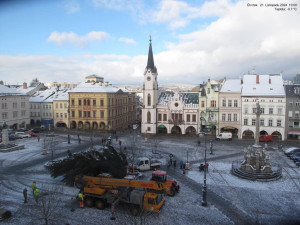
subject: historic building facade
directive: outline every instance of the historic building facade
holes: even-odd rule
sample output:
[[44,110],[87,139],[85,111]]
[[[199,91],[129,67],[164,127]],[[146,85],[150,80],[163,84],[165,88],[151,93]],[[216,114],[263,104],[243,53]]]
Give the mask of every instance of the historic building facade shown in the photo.
[[204,129],[206,133],[213,135],[217,135],[219,131],[218,121],[219,117],[219,95],[220,85],[218,82],[208,79],[208,82],[201,84],[200,83],[199,96],[199,116],[200,120],[199,129],[200,131]]
[[221,89],[219,93],[219,132],[231,132],[235,138],[236,137],[241,138],[241,117],[242,119],[241,110],[241,99],[242,79],[229,79],[224,81]]
[[54,127],[69,127],[69,112],[68,114],[69,108],[69,98],[67,89],[62,91],[59,91],[58,93],[53,96],[53,121]]
[[8,127],[13,129],[26,128],[27,124],[28,126],[30,122],[30,116],[29,118],[30,113],[29,104],[29,96],[21,93],[5,86],[0,84],[0,111],[1,121],[0,126],[2,126],[4,121]]
[[[253,138],[255,134],[255,127],[257,122],[261,123],[260,124],[260,135],[266,134],[268,135],[272,135],[275,140],[277,138],[283,140],[285,137],[285,119],[286,101],[286,97],[281,74],[276,74],[272,75],[244,75],[243,79],[242,96],[242,126],[241,130],[242,138]],[[261,111],[260,121],[256,121],[256,104],[257,100],[260,103]]]
[[70,114],[69,118],[70,122],[70,128],[75,129],[114,130],[126,129],[136,121],[136,110],[135,93],[127,90],[118,88],[111,85],[107,82],[103,82],[103,78],[99,77],[99,79],[91,80],[90,76],[88,76],[85,83],[81,83],[74,89],[69,91],[69,102]]

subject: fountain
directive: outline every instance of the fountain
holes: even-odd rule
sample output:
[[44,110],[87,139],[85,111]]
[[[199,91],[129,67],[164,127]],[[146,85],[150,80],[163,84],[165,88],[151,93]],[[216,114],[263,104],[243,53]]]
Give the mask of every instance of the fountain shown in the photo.
[[8,152],[18,150],[24,149],[24,145],[19,145],[13,144],[9,142],[9,136],[7,126],[5,121],[3,121],[2,130],[2,143],[0,145],[0,152]]
[[259,124],[261,112],[260,106],[258,101],[256,104],[256,123],[255,144],[252,146],[248,146],[247,150],[244,155],[244,159],[241,163],[233,162],[231,172],[235,175],[242,178],[252,180],[266,181],[270,181],[279,179],[282,175],[282,171],[280,167],[272,167],[269,154],[267,152],[267,145],[264,149],[259,144]]

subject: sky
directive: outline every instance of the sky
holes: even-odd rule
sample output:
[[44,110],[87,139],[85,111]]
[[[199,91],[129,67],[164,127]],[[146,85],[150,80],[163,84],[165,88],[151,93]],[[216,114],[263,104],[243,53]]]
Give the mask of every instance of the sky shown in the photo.
[[[101,76],[112,84],[142,84],[146,65],[149,46],[149,38],[151,34],[154,61],[158,71],[158,83],[175,83],[198,84],[207,79],[238,78],[254,70],[258,74],[275,74],[282,73],[284,79],[291,79],[300,72],[300,0],[189,0],[67,0],[1,0],[0,6],[0,80],[7,84],[21,84],[25,82],[30,83],[32,79],[37,78],[43,83],[54,82],[66,82],[75,83],[82,82],[86,76],[93,74]],[[283,2],[288,5],[283,7],[273,6]],[[276,9],[285,7],[285,11]]]

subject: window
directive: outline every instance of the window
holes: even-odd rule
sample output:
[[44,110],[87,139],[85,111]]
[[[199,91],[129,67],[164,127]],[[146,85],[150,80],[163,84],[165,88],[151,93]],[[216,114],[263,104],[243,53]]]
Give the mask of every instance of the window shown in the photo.
[[295,105],[297,107],[299,107],[299,102],[296,102]]
[[232,107],[232,100],[228,100],[228,107]]
[[192,122],[196,122],[196,115],[192,115]]
[[257,111],[257,108],[252,108],[252,112],[254,115]]
[[152,95],[148,94],[148,106],[151,106],[151,96]]
[[147,131],[151,131],[151,127],[147,127]]
[[225,107],[226,107],[226,100],[224,100],[226,99],[222,100],[222,106]]
[[190,114],[187,114],[187,122],[190,122]]
[[295,118],[299,118],[299,111],[295,111]]
[[226,114],[224,112],[222,115],[222,121],[225,121],[226,119]]
[[211,107],[216,107],[216,101],[215,100],[211,100]]
[[5,113],[2,113],[2,119],[7,119],[8,112],[7,114],[7,112],[3,112]]
[[273,114],[273,108],[269,108],[269,114]]
[[291,111],[289,111],[288,116],[291,117],[293,116],[293,112]]
[[25,102],[21,102],[21,107],[24,108],[25,108],[26,103]]
[[64,103],[64,108],[67,108],[67,103]]
[[62,120],[63,116],[63,113],[60,113],[60,117]]
[[56,102],[55,107],[58,108],[58,103],[57,104]]
[[234,100],[234,107],[238,107],[238,100]]
[[201,106],[202,108],[205,107],[205,101],[201,101]]
[[269,120],[269,124],[268,124],[271,128],[273,124],[273,120]]
[[294,122],[293,127],[295,128],[299,128],[299,122]]
[[56,113],[56,118],[59,118],[59,113]]
[[60,104],[60,108],[63,108],[63,106],[61,102]]
[[167,114],[165,114],[163,115],[164,119],[163,117],[164,121],[167,121]]
[[260,119],[260,126],[264,126],[264,119]]
[[293,101],[289,102],[289,106],[293,106],[293,102],[291,102]]
[[82,111],[79,111],[79,117],[82,117]]
[[207,88],[207,93],[210,94],[210,88]]
[[75,103],[74,99],[71,99],[71,104],[73,107]]
[[87,117],[89,117],[90,119],[91,115],[90,111],[87,111]]
[[7,103],[2,103],[2,109],[7,109]]
[[244,125],[248,125],[248,119],[244,119]]
[[87,105],[90,106],[90,100],[88,98],[87,103]]
[[228,121],[231,121],[231,114],[226,115],[228,116]]
[[277,120],[277,127],[281,127],[281,120]]
[[67,118],[67,113],[66,114],[65,112],[64,117]]
[[162,119],[162,114],[159,113],[158,116],[158,121],[161,121]]
[[281,115],[282,115],[282,108],[278,108],[278,114]]
[[83,105],[86,105],[86,99],[83,100]]
[[100,113],[100,117],[103,118],[104,118],[104,111],[101,111]]
[[84,111],[83,116],[84,118],[87,117],[87,111]]
[[237,114],[234,114],[234,121],[237,121]]
[[252,126],[255,126],[256,124],[256,119],[252,119]]
[[96,101],[97,100],[93,99],[93,106],[96,106]]
[[104,106],[104,100],[102,98],[100,101],[100,106]]
[[248,108],[245,108],[244,111],[245,114],[248,114]]
[[17,108],[17,103],[13,103],[13,108]]
[[21,116],[25,116],[26,112],[27,111],[23,110],[21,112]]
[[151,123],[151,114],[148,110],[147,115],[147,123]]
[[13,114],[13,118],[19,117],[18,116],[18,111],[14,111]]

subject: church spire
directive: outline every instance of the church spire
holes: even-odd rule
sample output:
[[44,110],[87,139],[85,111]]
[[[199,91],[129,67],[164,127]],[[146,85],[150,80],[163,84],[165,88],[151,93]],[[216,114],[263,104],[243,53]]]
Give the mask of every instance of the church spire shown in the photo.
[[150,34],[149,47],[148,56],[148,60],[146,69],[150,69],[152,73],[156,73],[157,71],[157,70],[154,64],[154,61],[152,49],[152,43],[151,36]]

